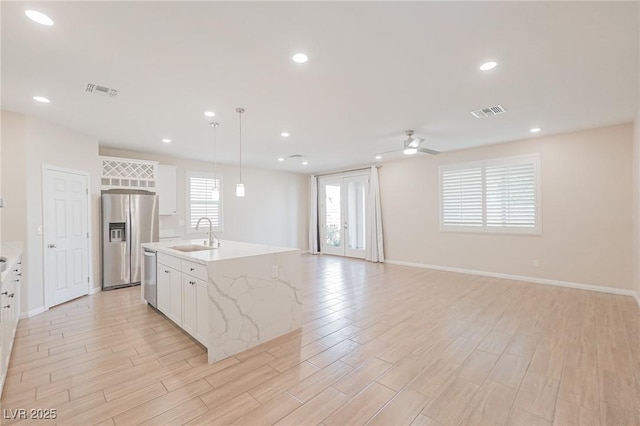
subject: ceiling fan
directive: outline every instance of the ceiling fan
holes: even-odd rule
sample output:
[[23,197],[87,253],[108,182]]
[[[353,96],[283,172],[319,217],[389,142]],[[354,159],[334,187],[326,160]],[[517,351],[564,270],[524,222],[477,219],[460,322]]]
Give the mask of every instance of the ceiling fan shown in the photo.
[[408,138],[404,142],[404,146],[403,153],[407,155],[411,155],[415,154],[419,152],[435,155],[439,154],[440,152],[435,150],[429,149],[421,146],[425,139],[413,137],[414,130],[406,130],[406,134]]

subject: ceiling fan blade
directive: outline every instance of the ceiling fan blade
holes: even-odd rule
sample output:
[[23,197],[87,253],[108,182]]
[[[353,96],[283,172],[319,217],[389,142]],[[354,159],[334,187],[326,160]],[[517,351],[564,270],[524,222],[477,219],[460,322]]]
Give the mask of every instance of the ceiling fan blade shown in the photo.
[[389,151],[381,152],[374,154],[377,155],[381,155],[395,153],[401,152],[401,150],[393,150]]
[[429,148],[420,147],[416,149],[420,152],[429,154],[433,155],[437,155],[441,153],[440,152],[435,150],[427,149]]
[[415,138],[411,137],[405,141],[405,148],[416,148],[426,139],[419,138]]

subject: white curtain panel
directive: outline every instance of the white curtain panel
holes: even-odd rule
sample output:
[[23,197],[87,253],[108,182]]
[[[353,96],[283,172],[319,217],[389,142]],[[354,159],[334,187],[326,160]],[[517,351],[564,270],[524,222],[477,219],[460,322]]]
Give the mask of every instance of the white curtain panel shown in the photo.
[[317,176],[310,176],[309,199],[309,252],[312,254],[319,254],[319,241],[318,218],[318,181]]
[[384,262],[383,235],[381,212],[380,196],[378,170],[376,166],[372,166],[370,172],[368,198],[367,201],[367,218],[366,225],[367,229],[366,236],[366,260],[374,262]]

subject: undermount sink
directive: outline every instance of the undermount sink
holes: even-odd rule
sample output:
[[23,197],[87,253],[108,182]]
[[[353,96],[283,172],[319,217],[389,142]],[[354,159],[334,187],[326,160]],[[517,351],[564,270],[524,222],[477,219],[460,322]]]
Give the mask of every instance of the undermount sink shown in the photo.
[[2,257],[0,257],[0,273],[4,271],[6,269],[7,265],[6,258]]
[[215,248],[203,245],[183,245],[181,246],[176,246],[170,247],[171,249],[184,252],[192,252],[201,251],[212,250]]

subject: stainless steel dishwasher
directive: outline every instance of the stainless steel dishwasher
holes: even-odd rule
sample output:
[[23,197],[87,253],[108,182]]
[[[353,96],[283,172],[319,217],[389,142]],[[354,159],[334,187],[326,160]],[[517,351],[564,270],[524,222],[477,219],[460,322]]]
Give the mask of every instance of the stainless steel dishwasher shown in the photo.
[[157,308],[157,277],[156,264],[157,260],[156,256],[156,252],[145,248],[144,251],[144,263],[143,267],[144,275],[143,281],[144,291],[144,299],[155,308]]

